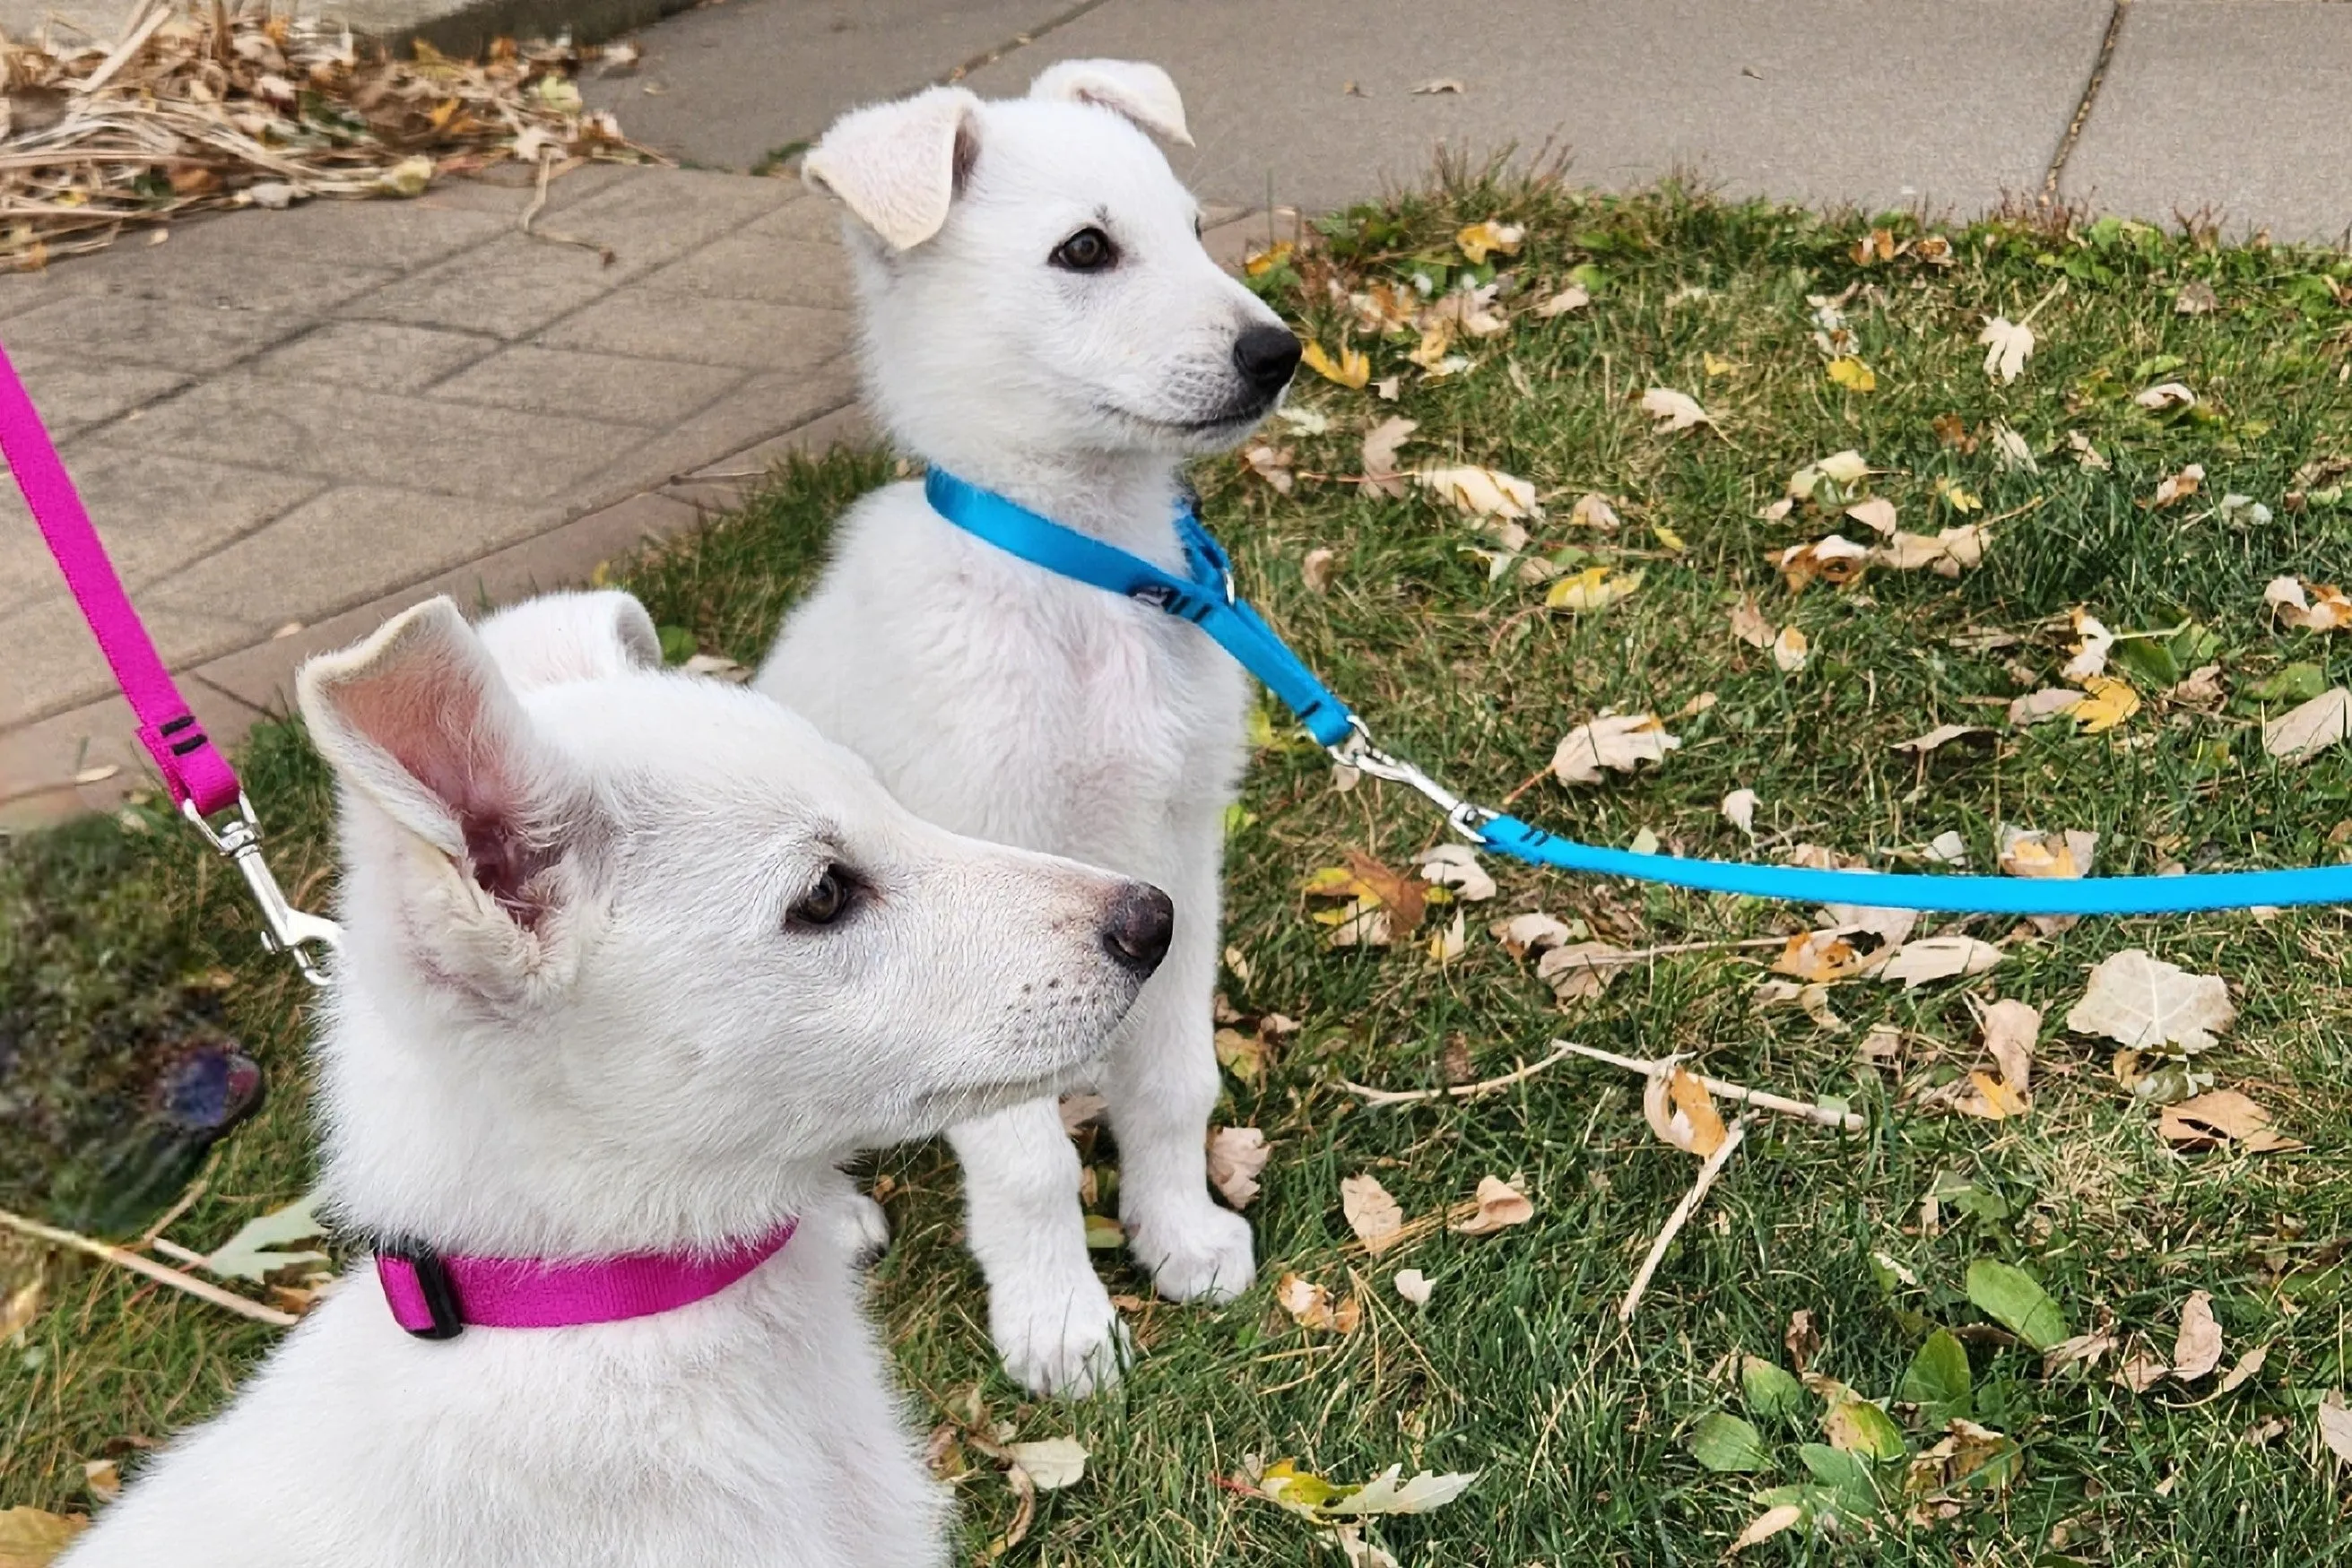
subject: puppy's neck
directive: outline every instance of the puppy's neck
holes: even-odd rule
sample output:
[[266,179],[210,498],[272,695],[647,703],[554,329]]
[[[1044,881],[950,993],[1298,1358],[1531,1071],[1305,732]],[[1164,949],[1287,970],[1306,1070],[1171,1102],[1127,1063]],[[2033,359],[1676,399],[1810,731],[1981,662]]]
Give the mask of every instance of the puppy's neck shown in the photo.
[[837,1196],[844,1180],[824,1155],[779,1161],[772,1150],[694,1149],[671,1106],[650,1103],[637,1125],[585,1124],[563,1082],[562,1042],[494,1025],[455,1023],[415,987],[368,976],[365,956],[352,952],[320,1044],[323,1183],[338,1218],[367,1238],[413,1240],[453,1255],[577,1260],[644,1252],[709,1249],[762,1235]]
[[1181,560],[1172,523],[1182,480],[1180,459],[1151,453],[1085,453],[974,449],[965,451],[924,453],[925,460],[975,486],[995,493],[1046,518],[1166,565]]

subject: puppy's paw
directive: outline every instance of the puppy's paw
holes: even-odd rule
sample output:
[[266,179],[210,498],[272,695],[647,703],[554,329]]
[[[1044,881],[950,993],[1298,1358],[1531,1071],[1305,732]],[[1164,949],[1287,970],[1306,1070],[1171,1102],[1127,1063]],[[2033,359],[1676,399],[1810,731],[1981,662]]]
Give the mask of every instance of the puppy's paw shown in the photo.
[[1151,1273],[1157,1293],[1170,1301],[1231,1301],[1249,1286],[1255,1276],[1253,1236],[1248,1222],[1241,1216],[1213,1204],[1204,1193],[1197,1206],[1188,1206],[1181,1213],[1135,1220],[1129,1231],[1129,1250]]
[[890,1224],[887,1213],[879,1202],[863,1194],[856,1194],[846,1207],[845,1228],[856,1264],[860,1269],[870,1269],[887,1253],[892,1238]]
[[1016,1292],[1018,1299],[999,1298],[992,1301],[992,1333],[1008,1375],[1034,1392],[1070,1399],[1084,1398],[1117,1384],[1132,1352],[1129,1336],[1100,1282],[1089,1276],[1081,1289],[1076,1281],[1063,1292]]

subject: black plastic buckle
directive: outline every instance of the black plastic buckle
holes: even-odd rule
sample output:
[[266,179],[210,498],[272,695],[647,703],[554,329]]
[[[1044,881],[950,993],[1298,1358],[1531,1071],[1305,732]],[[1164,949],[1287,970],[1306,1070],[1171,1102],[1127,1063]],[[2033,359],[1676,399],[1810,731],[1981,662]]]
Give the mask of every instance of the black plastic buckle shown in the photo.
[[412,1336],[429,1341],[445,1341],[459,1336],[465,1326],[452,1281],[439,1253],[420,1243],[396,1241],[379,1246],[379,1254],[404,1261],[411,1268],[430,1319],[429,1327],[405,1329]]

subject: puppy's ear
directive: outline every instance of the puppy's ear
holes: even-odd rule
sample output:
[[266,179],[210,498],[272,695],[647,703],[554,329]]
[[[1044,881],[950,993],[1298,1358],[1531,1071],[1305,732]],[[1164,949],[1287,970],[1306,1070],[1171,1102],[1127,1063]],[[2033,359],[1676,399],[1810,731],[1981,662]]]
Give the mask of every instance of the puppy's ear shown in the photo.
[[1110,109],[1145,130],[1181,144],[1192,145],[1181,99],[1171,78],[1161,68],[1149,63],[1106,59],[1067,60],[1048,68],[1033,81],[1028,95],[1033,99],[1085,102]]
[[474,632],[509,684],[518,691],[618,675],[640,669],[658,669],[663,662],[659,638],[647,612],[633,596],[618,591],[551,593],[508,607],[480,622]]
[[561,862],[583,834],[591,815],[587,788],[534,727],[488,651],[447,597],[406,611],[355,648],[310,660],[297,676],[299,703],[317,747],[348,789],[387,817],[400,838],[387,856],[397,877],[424,876],[424,886],[403,885],[401,895],[428,897],[437,907],[425,925],[437,941],[473,943],[476,958],[504,963],[500,953],[480,949],[480,938],[500,950],[536,929],[560,902]]
[[965,89],[941,86],[903,100],[857,110],[838,120],[803,160],[803,179],[839,196],[855,215],[897,250],[907,250],[934,236],[946,222],[952,199],[978,151],[974,130],[980,99]]

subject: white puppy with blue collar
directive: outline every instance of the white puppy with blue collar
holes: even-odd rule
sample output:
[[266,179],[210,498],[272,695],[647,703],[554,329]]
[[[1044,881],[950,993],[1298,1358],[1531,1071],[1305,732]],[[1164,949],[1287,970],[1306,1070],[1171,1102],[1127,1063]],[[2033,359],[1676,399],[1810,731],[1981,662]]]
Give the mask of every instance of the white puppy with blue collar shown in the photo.
[[[1186,459],[1233,448],[1276,405],[1300,358],[1297,339],[1200,245],[1199,209],[1147,133],[1189,142],[1178,91],[1156,66],[1096,59],[1053,66],[1016,101],[946,87],[845,116],[806,158],[807,178],[842,201],[862,308],[861,356],[869,405],[898,447],[982,490],[1181,573],[1176,521]],[[1120,1153],[1119,1212],[1132,1252],[1167,1298],[1227,1300],[1255,1274],[1250,1228],[1209,1194],[1204,1138],[1219,1086],[1212,1043],[1223,819],[1244,764],[1248,677],[1196,627],[1003,553],[946,522],[910,482],[867,496],[842,518],[832,565],[788,623],[755,684],[866,758],[901,802],[942,827],[1084,860],[1158,883],[1176,901],[1174,943],[1097,1074]],[[966,1175],[970,1242],[988,1281],[992,1334],[1010,1373],[1034,1389],[1082,1395],[1116,1378],[1125,1339],[1085,1246],[1077,1158],[1051,1101],[1039,1100],[950,1130]]]

